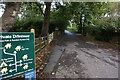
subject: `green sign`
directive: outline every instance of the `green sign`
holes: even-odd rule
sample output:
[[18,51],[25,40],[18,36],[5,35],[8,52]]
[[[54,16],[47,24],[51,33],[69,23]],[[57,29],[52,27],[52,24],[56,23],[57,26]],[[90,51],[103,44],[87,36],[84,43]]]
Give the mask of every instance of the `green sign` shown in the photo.
[[7,79],[11,78],[16,77],[25,73],[28,72],[35,70],[35,65],[34,50],[34,34],[32,33],[0,33],[0,79]]

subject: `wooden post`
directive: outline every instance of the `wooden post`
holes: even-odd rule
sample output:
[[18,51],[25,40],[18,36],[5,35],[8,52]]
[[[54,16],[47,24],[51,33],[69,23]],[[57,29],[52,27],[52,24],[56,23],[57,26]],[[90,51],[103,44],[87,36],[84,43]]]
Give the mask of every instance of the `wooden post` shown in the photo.
[[[34,33],[34,56],[35,54],[35,29],[31,29],[30,32]],[[35,70],[35,80],[36,80],[36,68]],[[36,65],[36,57],[35,59],[35,67]]]
[[55,30],[53,33],[53,40],[55,40]]
[[47,45],[49,49],[49,32],[47,35]]

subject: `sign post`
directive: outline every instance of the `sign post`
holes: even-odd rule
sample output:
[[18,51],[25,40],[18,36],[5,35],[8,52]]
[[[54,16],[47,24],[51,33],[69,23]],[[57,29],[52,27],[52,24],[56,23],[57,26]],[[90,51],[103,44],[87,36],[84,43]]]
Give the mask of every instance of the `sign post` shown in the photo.
[[35,71],[35,64],[34,49],[34,33],[0,33],[0,54],[2,57],[0,59],[1,63],[0,61],[0,79],[8,79],[16,77],[24,74],[31,71]]

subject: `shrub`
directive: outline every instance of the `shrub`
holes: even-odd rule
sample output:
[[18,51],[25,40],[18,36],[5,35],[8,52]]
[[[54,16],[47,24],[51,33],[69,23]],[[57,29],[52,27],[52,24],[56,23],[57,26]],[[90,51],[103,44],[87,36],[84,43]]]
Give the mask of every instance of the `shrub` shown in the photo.
[[93,34],[91,35],[95,36],[95,38],[96,40],[109,42],[115,34],[119,32],[118,19],[117,17],[109,17],[107,18],[106,18],[94,21],[94,23],[92,24],[90,24],[89,29],[88,29],[90,34]]

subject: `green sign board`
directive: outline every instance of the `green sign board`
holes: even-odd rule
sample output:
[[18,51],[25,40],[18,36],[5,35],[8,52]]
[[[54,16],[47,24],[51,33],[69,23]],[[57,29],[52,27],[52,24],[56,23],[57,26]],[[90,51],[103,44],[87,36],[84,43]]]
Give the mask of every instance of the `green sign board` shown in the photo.
[[34,50],[34,34],[32,33],[0,33],[0,79],[7,79],[11,78],[16,77],[25,73],[28,72],[35,70],[35,65]]

